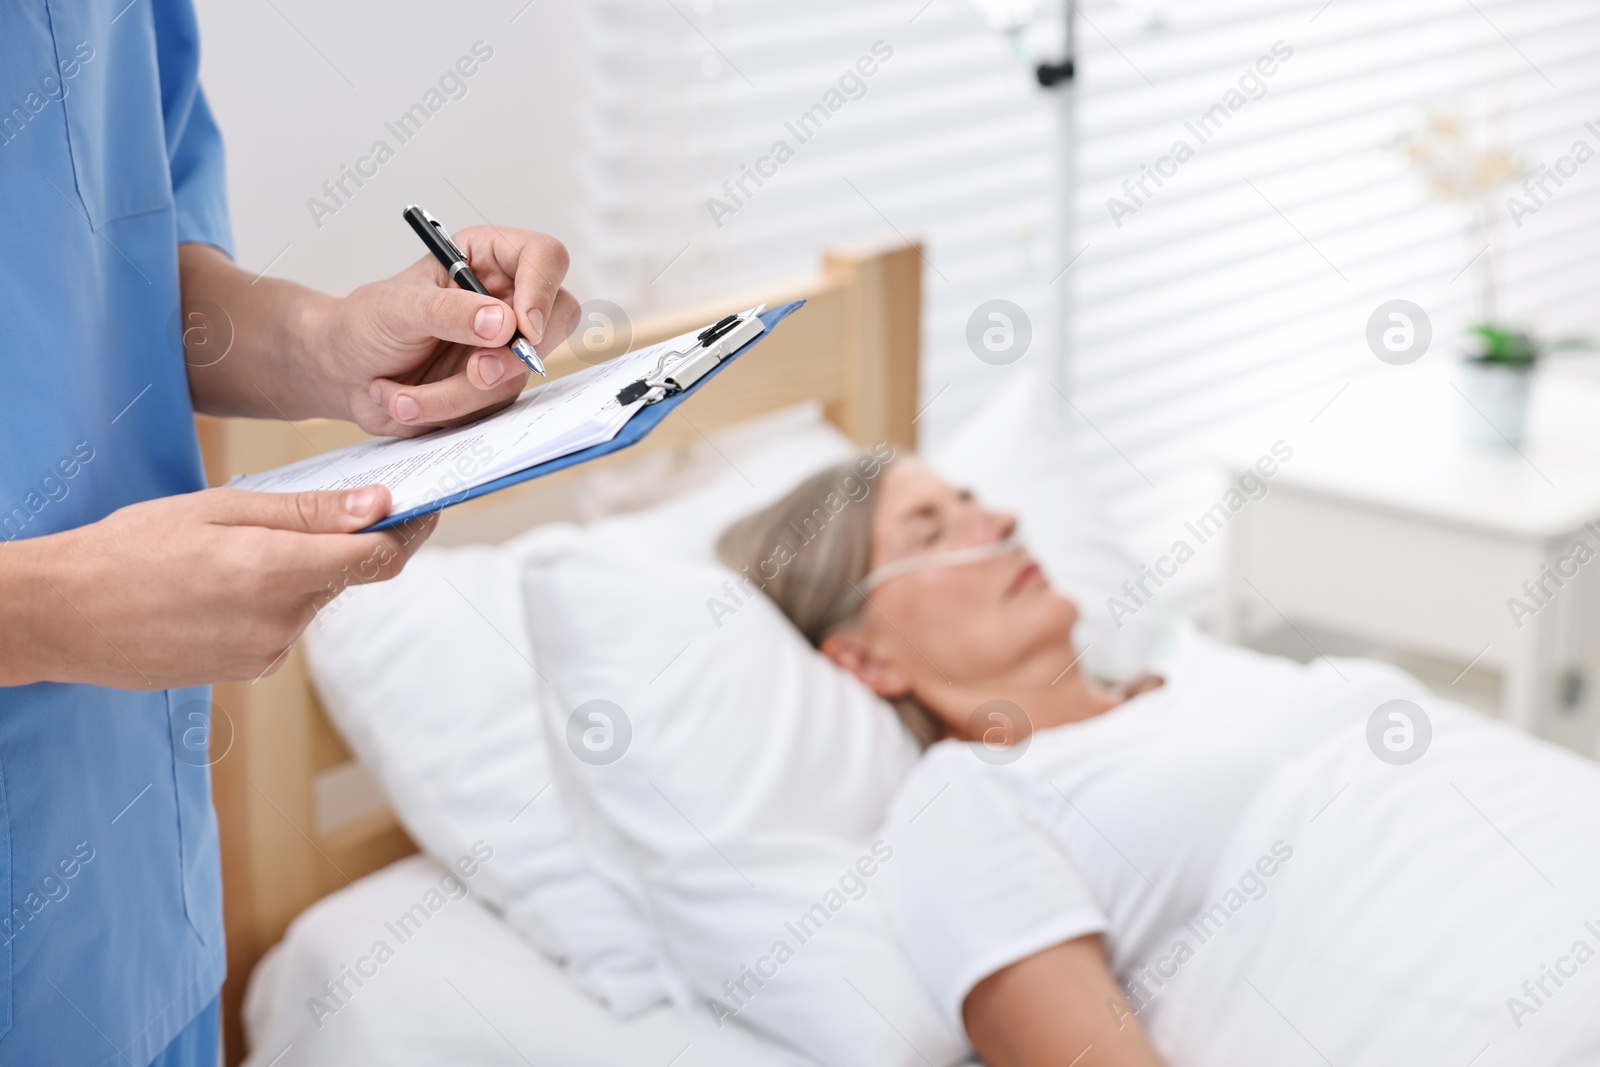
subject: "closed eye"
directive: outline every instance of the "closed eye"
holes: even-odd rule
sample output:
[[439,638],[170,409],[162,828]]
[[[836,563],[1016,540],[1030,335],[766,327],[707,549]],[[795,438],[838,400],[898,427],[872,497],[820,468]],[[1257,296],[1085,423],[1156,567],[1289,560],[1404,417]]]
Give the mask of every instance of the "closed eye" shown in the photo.
[[925,547],[934,543],[939,539],[943,525],[937,508],[930,503],[918,507],[909,514],[907,519],[910,530],[910,543],[917,547]]

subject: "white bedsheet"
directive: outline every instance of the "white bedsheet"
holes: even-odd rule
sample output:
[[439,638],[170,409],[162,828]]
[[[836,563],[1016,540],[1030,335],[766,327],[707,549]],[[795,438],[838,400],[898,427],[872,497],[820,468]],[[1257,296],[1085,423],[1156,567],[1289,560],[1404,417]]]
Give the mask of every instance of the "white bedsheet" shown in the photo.
[[[656,1007],[624,1024],[578,990],[566,975],[471,896],[447,902],[402,943],[391,925],[437,886],[442,867],[416,855],[391,865],[320,901],[299,918],[251,976],[244,1017],[252,1051],[246,1067],[329,1067],[379,1063],[392,1067],[423,1067],[467,1063],[485,1067],[800,1067],[804,1062],[732,1026],[721,1030],[678,1009]],[[365,957],[362,969],[373,975],[357,986],[346,970]],[[350,995],[331,999],[322,983],[342,981]],[[371,955],[381,939],[393,954],[380,964]],[[307,1006],[313,997],[322,1000],[323,1010]]]
[[[1204,941],[1180,924],[1144,963],[1167,976],[1138,1014],[1170,1067],[1392,1067],[1397,1064],[1491,1067],[1594,1067],[1600,1060],[1600,771],[1593,762],[1513,731],[1445,701],[1428,700],[1434,735],[1423,759],[1402,767],[1378,761],[1357,728],[1283,767],[1262,787],[1224,852],[1206,899],[1220,902],[1273,841],[1286,841],[1295,851],[1260,898],[1250,900]],[[245,1010],[255,1067],[311,1067],[378,1062],[404,1067],[456,1063],[581,1067],[619,1064],[797,1066],[801,1061],[737,1028],[717,1030],[694,1013],[661,1007],[623,1024],[576,990],[564,974],[472,898],[448,902],[333,1014],[317,1020],[307,1002],[391,933],[384,927],[436,885],[440,867],[414,856],[323,900],[302,916],[253,977]],[[1161,947],[1180,940],[1193,950],[1175,969]]]

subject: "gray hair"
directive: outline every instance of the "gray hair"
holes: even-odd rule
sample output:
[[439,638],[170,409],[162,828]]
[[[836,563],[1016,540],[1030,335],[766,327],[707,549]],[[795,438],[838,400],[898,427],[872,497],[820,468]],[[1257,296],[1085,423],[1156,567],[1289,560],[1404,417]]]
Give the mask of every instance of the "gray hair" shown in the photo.
[[[831,465],[806,479],[779,501],[732,524],[721,535],[716,545],[719,560],[761,588],[813,646],[857,621],[865,604],[859,586],[870,571],[875,498],[872,492],[889,463],[874,454],[863,454],[856,459]],[[939,739],[944,732],[938,721],[916,697],[908,696],[891,701],[903,722],[924,747]]]

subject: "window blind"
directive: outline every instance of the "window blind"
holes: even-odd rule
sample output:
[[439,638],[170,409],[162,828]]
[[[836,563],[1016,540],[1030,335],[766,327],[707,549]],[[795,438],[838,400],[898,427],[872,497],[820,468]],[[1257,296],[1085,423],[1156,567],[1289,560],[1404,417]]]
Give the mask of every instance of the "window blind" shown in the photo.
[[963,417],[1005,371],[976,360],[964,340],[968,316],[983,301],[1001,297],[1025,307],[1035,330],[1029,358],[1049,358],[1054,317],[1048,296],[1055,120],[1050,99],[1036,87],[1027,55],[1017,56],[965,0],[653,0],[597,0],[584,6],[586,52],[583,251],[594,292],[609,294],[632,315],[808,274],[827,245],[898,234],[925,242],[924,355],[921,435],[934,439]]
[[[1483,236],[1466,231],[1463,206],[1434,200],[1397,142],[1426,123],[1426,111],[1455,112],[1479,127],[1479,136],[1505,140],[1532,169],[1556,163],[1581,138],[1600,151],[1600,135],[1584,126],[1600,119],[1600,8],[1583,0],[1408,0],[1403,4],[1334,0],[1230,0],[1213,4],[1083,2],[1080,26],[1078,241],[1088,247],[1073,274],[1075,335],[1070,378],[1074,403],[1101,433],[1091,435],[1097,480],[1139,551],[1161,549],[1221,491],[1208,454],[1217,435],[1262,406],[1295,400],[1311,415],[1354,375],[1383,370],[1364,342],[1367,318],[1386,299],[1408,298],[1428,311],[1435,333],[1430,359],[1451,359],[1455,337],[1477,313],[1476,287]],[[1600,282],[1600,170],[1600,163],[1573,176],[1518,227],[1505,203],[1520,188],[1505,189],[1494,201],[1504,245],[1501,313],[1551,334],[1600,331],[1600,306],[1589,296]],[[1188,598],[1204,598],[1224,561],[1217,555],[1192,567]]]
[[[1032,63],[1058,57],[1059,22],[1035,26],[1028,49],[1014,50],[962,0],[595,0],[582,6],[581,263],[588,291],[610,295],[635,315],[809,272],[825,245],[896,232],[926,242],[921,436],[938,441],[1012,371],[977,359],[966,342],[968,319],[985,300],[1010,299],[1032,319],[1032,361],[1059,357],[1054,297],[1070,292],[1072,332],[1066,390],[1083,421],[1096,481],[1137,552],[1164,548],[1186,517],[1216,498],[1211,441],[1263,406],[1295,399],[1313,412],[1354,375],[1381,369],[1363,340],[1368,316],[1386,299],[1409,298],[1430,313],[1439,360],[1475,313],[1481,237],[1467,232],[1463,207],[1434,200],[1397,143],[1433,110],[1457,112],[1508,143],[1532,168],[1557,162],[1600,118],[1600,9],[1587,0],[1220,0],[1078,0],[1075,248],[1059,249],[1054,235],[1056,98],[1033,83]],[[1517,226],[1500,199],[1502,311],[1552,334],[1600,330],[1600,309],[1585,296],[1600,282],[1600,262],[1586,252],[1600,237],[1600,163],[1582,170]],[[1223,561],[1218,553],[1186,569],[1179,599],[1203,600]],[[873,73],[841,83],[865,56]]]

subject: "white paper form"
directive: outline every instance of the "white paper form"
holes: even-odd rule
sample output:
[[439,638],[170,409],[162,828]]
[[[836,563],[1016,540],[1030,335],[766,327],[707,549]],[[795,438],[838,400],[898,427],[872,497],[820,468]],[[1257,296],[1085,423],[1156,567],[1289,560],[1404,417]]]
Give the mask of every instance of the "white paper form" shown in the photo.
[[621,406],[615,396],[624,386],[657,371],[663,354],[686,351],[696,340],[696,330],[524,391],[509,408],[479,422],[414,438],[376,438],[269,471],[236,477],[228,484],[233,488],[272,492],[336,490],[370,484],[385,484],[393,496],[391,513],[396,515],[547,461],[613,439],[644,401]]

